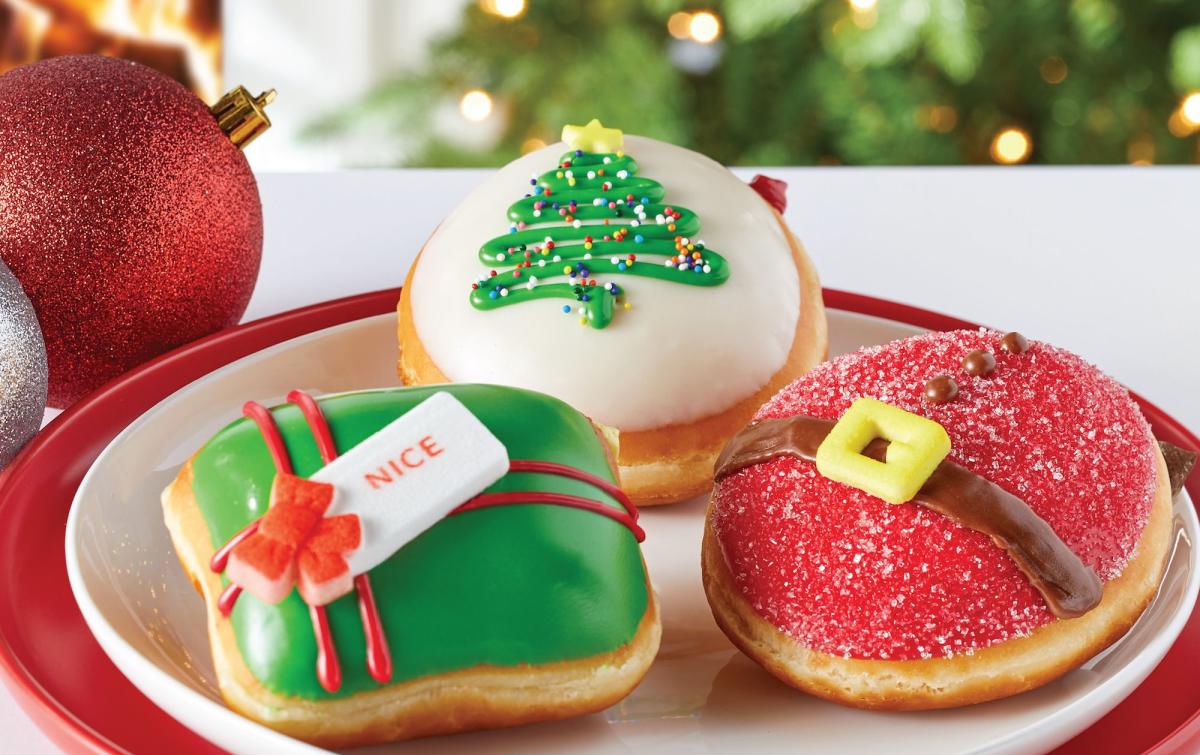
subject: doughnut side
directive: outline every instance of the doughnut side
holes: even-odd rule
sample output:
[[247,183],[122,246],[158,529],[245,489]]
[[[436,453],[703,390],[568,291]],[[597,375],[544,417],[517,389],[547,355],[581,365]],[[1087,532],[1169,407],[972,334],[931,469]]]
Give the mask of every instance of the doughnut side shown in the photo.
[[[800,312],[791,349],[785,362],[766,384],[725,411],[689,423],[620,434],[619,464],[623,488],[638,507],[678,502],[706,492],[711,487],[713,462],[729,438],[748,422],[763,403],[785,386],[825,359],[827,354],[828,330],[818,274],[802,245],[778,213],[773,213],[788,238],[801,286]],[[400,347],[398,374],[406,385],[426,385],[450,382],[425,349],[413,323],[410,291],[419,256],[408,273],[398,306],[398,332]]]
[[648,604],[631,641],[612,651],[581,659],[515,667],[481,666],[426,676],[340,699],[310,700],[280,696],[263,687],[243,660],[231,622],[222,616],[216,602],[223,588],[220,578],[207,567],[215,550],[207,526],[192,492],[193,467],[190,460],[162,496],[165,520],[185,572],[206,603],[208,632],[220,690],[230,708],[249,718],[288,735],[322,747],[338,749],[436,735],[505,727],[602,711],[627,695],[642,679],[658,651],[660,627],[656,602],[647,582]]
[[816,696],[851,707],[887,710],[917,710],[957,707],[1001,698],[1038,687],[1083,664],[1125,635],[1155,596],[1172,540],[1172,498],[1166,463],[1155,445],[1158,484],[1152,508],[1133,557],[1119,576],[1105,583],[1101,605],[1079,618],[1053,621],[1027,634],[969,653],[925,659],[891,661],[845,658],[806,648],[761,617],[737,589],[712,526],[711,503],[702,546],[703,582],[716,622],[737,647],[782,681]]

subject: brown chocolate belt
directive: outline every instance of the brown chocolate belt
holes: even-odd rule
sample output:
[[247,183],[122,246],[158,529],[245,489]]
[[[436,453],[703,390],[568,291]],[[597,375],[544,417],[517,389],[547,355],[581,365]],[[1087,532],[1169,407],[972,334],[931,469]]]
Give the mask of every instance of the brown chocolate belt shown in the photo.
[[[1096,607],[1102,599],[1102,583],[1094,570],[1087,566],[1025,502],[984,478],[949,460],[943,460],[912,501],[952,519],[961,526],[986,534],[1008,554],[1043,597],[1053,614],[1060,618],[1076,618]],[[834,425],[833,421],[800,415],[788,418],[763,420],[746,427],[731,439],[717,460],[714,477],[718,481],[739,470],[781,456],[788,456],[814,464],[818,448]],[[888,441],[878,439],[871,442],[861,453],[880,461],[884,461]]]

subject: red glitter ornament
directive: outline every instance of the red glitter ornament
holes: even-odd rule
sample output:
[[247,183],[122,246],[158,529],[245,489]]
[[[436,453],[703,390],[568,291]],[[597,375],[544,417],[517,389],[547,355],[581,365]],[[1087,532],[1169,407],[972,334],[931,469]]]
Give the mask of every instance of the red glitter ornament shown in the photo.
[[231,109],[221,112],[222,123],[206,105],[174,80],[140,64],[97,56],[75,56],[48,60],[15,69],[0,77],[0,256],[20,281],[36,310],[45,336],[50,376],[49,405],[63,408],[127,370],[169,350],[236,323],[245,311],[259,271],[262,241],[261,205],[254,176],[239,148],[270,125],[260,109],[270,98],[237,102],[260,117],[246,120]]

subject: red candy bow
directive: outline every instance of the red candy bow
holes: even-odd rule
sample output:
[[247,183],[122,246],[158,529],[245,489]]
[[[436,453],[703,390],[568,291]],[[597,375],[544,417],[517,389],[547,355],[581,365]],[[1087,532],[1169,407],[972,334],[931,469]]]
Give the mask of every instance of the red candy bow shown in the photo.
[[359,518],[354,514],[324,517],[332,501],[335,487],[281,472],[276,475],[272,487],[268,510],[259,521],[257,529],[233,548],[225,571],[229,579],[268,604],[280,603],[296,585],[302,598],[311,606],[324,605],[353,590],[353,576],[345,558],[359,547],[362,539]]

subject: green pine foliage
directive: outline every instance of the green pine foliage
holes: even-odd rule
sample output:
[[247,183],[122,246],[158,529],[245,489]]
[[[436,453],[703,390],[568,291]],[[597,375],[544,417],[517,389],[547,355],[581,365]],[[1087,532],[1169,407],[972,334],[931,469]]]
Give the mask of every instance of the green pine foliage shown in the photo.
[[[518,156],[529,140],[556,141],[561,125],[599,118],[608,125],[692,147],[730,165],[943,165],[992,163],[989,147],[1000,130],[1016,126],[1031,136],[1030,162],[1048,164],[1121,164],[1144,158],[1159,163],[1200,163],[1197,135],[1171,131],[1168,124],[1186,94],[1200,90],[1200,3],[1195,0],[879,0],[870,10],[857,10],[845,0],[726,0],[700,5],[674,0],[530,0],[522,16],[509,20],[468,4],[459,30],[433,42],[425,69],[399,74],[355,105],[328,116],[308,130],[312,138],[349,138],[359,133],[388,134],[409,166],[498,166]],[[479,87],[504,106],[490,117],[503,120],[501,139],[485,152],[467,148],[445,136],[429,113],[456,103],[463,93]],[[703,51],[697,42],[672,38],[666,23],[673,12],[709,10],[722,20],[723,36]],[[678,60],[698,51],[716,61],[709,70],[685,71]]]

